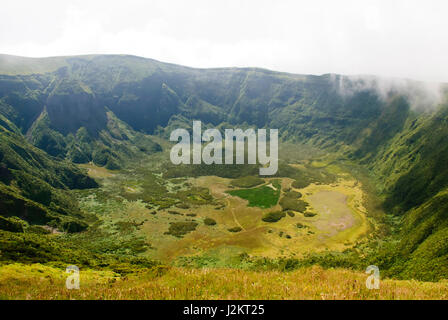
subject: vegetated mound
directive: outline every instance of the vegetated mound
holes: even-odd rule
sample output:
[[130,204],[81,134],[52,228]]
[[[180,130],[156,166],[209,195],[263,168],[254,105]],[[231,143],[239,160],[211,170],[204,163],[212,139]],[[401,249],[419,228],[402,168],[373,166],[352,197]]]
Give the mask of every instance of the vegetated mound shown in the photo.
[[288,196],[284,196],[280,201],[279,203],[282,208],[283,211],[287,211],[290,210],[303,213],[305,211],[309,204],[306,202],[302,200],[293,198]]
[[230,228],[227,230],[230,232],[236,233],[242,231],[242,228],[238,226]]
[[289,191],[285,192],[284,197],[286,197],[294,199],[298,199],[302,197],[302,194],[300,192],[288,190]]
[[304,217],[313,217],[317,215],[316,213],[310,212],[308,211],[303,213]]
[[310,183],[310,181],[308,180],[294,180],[291,185],[293,187],[299,189],[306,188]]
[[204,224],[210,226],[216,225],[217,224],[215,220],[211,218],[207,217],[204,220]]
[[269,222],[271,223],[276,222],[280,220],[287,215],[286,214],[286,213],[282,211],[277,211],[273,212],[269,212],[264,214],[262,218],[263,221],[265,222]]
[[171,222],[168,230],[165,234],[174,236],[179,238],[183,238],[182,237],[190,232],[194,231],[198,225],[198,223],[190,221],[185,221],[187,222]]

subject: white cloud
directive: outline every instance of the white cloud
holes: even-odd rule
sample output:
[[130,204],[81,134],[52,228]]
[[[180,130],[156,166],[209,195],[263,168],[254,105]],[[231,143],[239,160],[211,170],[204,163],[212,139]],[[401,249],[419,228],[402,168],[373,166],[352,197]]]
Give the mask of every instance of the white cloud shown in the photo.
[[324,73],[371,74],[434,81],[448,81],[448,20],[445,16],[448,8],[448,2],[444,0],[375,0],[360,1],[356,0],[300,1],[295,0],[271,1],[237,1],[233,0],[219,1],[202,0],[196,1],[134,1],[89,1],[85,0],[57,1],[42,1],[4,0],[1,7],[0,34],[0,52],[28,56],[46,56],[97,53],[117,53],[132,54],[195,67],[207,67],[254,66],[289,72],[320,74]]

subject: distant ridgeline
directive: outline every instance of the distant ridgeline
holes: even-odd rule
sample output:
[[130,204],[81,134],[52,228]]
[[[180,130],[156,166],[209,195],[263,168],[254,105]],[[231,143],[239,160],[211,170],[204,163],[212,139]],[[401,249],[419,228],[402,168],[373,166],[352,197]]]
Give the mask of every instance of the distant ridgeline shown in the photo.
[[[128,160],[162,150],[149,134],[156,134],[168,139],[170,131],[179,128],[191,128],[192,120],[201,120],[205,125],[221,128],[240,127],[279,128],[279,140],[306,143],[333,152],[364,165],[370,170],[384,199],[386,212],[403,216],[400,244],[387,252],[380,268],[392,268],[397,276],[433,279],[448,275],[448,165],[448,107],[445,90],[439,101],[425,100],[417,82],[408,82],[408,87],[417,89],[403,92],[395,87],[385,92],[378,90],[381,78],[351,79],[336,75],[311,76],[283,73],[254,68],[195,69],[133,56],[117,55],[96,55],[34,59],[0,55],[0,214],[4,217],[11,215],[22,217],[28,221],[49,222],[73,230],[82,230],[84,225],[69,223],[78,219],[77,205],[66,194],[70,188],[92,188],[96,184],[72,164],[92,162],[110,169],[120,169]],[[419,93],[417,105],[412,93]],[[430,266],[438,271],[429,272]]]

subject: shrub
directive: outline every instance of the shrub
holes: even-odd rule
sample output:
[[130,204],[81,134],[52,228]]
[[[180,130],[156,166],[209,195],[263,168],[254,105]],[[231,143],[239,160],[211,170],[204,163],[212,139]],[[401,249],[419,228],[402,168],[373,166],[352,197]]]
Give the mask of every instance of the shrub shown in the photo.
[[26,230],[27,233],[44,234],[49,234],[52,232],[49,230],[44,228],[44,227],[36,225],[31,225],[33,226],[29,226]]
[[86,154],[77,147],[73,147],[73,148],[68,154],[68,158],[72,160],[72,162],[77,163],[88,163],[90,159],[89,158],[87,154]]
[[279,211],[275,211],[277,212],[270,212],[263,215],[262,220],[265,222],[269,222],[271,223],[279,221],[281,219],[286,216],[285,212]]
[[240,227],[231,227],[233,228],[229,228],[228,231],[231,232],[239,232],[243,229]]
[[121,169],[120,165],[117,162],[117,161],[112,158],[109,158],[105,167],[107,168],[105,169],[112,170],[117,170]]
[[288,197],[283,197],[280,201],[279,203],[282,208],[283,211],[292,210],[292,211],[303,212],[305,211],[308,205],[305,201],[292,198]]
[[23,232],[25,222],[20,220],[20,219],[15,217],[5,218],[1,216],[0,217],[0,229],[3,230],[13,232]]
[[109,159],[109,157],[111,153],[108,149],[99,149],[94,152],[93,155],[92,159],[95,164],[99,166],[103,166],[106,165]]
[[294,182],[293,180],[292,187],[294,188],[301,189],[307,187],[310,183],[309,181],[303,180],[295,180]]
[[74,221],[67,221],[63,223],[62,222],[62,227],[64,230],[65,231],[69,233],[75,233],[83,231],[87,229],[88,227],[89,226],[85,223],[80,221],[76,221],[72,220]]
[[176,237],[181,238],[186,234],[195,230],[198,224],[199,223],[189,221],[187,222],[174,222],[170,223],[169,230],[164,234],[172,235]]
[[213,226],[211,225],[216,225],[216,221],[214,219],[210,218],[208,218],[208,217],[204,219],[204,224],[206,225]]
[[300,192],[294,191],[286,191],[284,197],[286,197],[296,199],[298,199],[302,197],[302,194]]
[[190,207],[188,204],[184,203],[178,203],[175,205],[177,208],[184,209],[189,209]]
[[306,217],[313,217],[317,215],[316,213],[309,212],[305,212],[304,215]]

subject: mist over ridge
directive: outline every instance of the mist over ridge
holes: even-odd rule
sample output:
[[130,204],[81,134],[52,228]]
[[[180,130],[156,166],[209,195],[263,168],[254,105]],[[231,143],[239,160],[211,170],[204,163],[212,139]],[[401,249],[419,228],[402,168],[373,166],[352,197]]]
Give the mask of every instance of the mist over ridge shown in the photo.
[[440,103],[442,103],[446,93],[447,87],[445,83],[418,81],[409,79],[405,79],[381,77],[373,75],[337,75],[331,74],[331,78],[337,91],[344,97],[352,96],[356,93],[362,91],[374,91],[381,99],[385,100],[392,95],[396,94],[404,96],[408,99],[412,110],[417,111],[434,111]]

